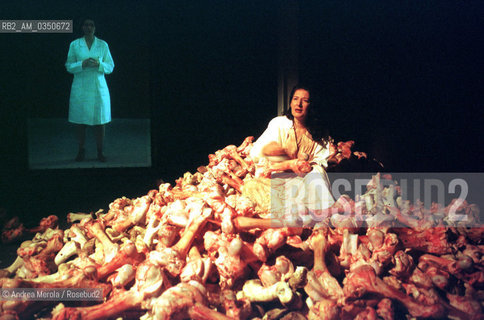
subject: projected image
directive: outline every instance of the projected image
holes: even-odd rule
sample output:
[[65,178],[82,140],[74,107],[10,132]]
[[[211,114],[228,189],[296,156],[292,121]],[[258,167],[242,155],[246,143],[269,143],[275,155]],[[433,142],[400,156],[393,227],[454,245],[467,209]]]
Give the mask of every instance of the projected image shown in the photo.
[[[60,113],[53,110],[34,110],[28,120],[28,161],[30,169],[83,168],[128,167],[151,167],[151,141],[149,112],[146,101],[144,108],[132,108],[127,99],[122,99],[122,93],[119,89],[126,86],[119,80],[123,77],[116,77],[116,73],[126,73],[126,66],[121,63],[118,71],[116,56],[121,61],[126,54],[125,50],[113,50],[110,43],[97,35],[96,22],[91,17],[78,20],[78,33],[71,34],[69,40],[64,42],[64,59],[55,63],[64,65],[63,74],[67,75],[67,84],[70,88],[64,93],[65,103],[58,102]],[[143,68],[137,68],[137,76],[146,78],[146,74],[139,74]],[[138,60],[140,64],[149,62]],[[137,103],[143,103],[140,98]],[[56,42],[60,44],[60,38]]]
[[72,124],[65,119],[59,118],[46,119],[36,118],[28,120],[29,142],[29,168],[34,169],[83,168],[139,167],[151,167],[150,126],[150,119],[113,119],[110,123],[105,125],[105,135],[103,145],[103,153],[104,159],[99,159],[96,140],[98,139],[95,127],[86,126],[84,147],[81,160],[79,158],[78,141]]

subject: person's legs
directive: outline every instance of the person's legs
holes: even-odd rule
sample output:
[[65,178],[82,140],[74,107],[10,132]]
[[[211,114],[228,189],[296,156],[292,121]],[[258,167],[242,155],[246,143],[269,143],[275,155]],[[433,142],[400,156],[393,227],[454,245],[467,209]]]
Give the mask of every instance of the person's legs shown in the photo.
[[77,127],[78,147],[78,153],[75,159],[76,161],[80,161],[84,160],[85,156],[85,147],[84,149],[85,141],[86,129],[86,125],[80,124],[79,124],[75,127]]
[[105,133],[105,126],[103,125],[97,125],[95,126],[94,127],[94,131],[96,139],[97,149],[98,160],[102,162],[105,162],[106,160],[105,156],[103,154],[103,144]]

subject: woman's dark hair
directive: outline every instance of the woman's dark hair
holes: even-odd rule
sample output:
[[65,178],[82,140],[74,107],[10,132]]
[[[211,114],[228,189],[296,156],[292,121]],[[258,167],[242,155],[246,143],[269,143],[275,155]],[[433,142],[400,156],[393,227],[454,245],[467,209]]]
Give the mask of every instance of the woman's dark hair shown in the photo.
[[78,29],[81,34],[83,34],[83,26],[86,21],[89,20],[94,22],[94,26],[96,26],[96,22],[92,17],[86,16],[87,17],[83,17],[79,20],[79,24]]
[[321,112],[319,102],[316,96],[311,91],[308,86],[300,85],[295,85],[290,94],[290,98],[287,106],[283,114],[290,120],[294,120],[291,110],[291,102],[296,91],[301,89],[309,92],[310,96],[310,103],[308,107],[307,115],[305,124],[308,131],[311,135],[314,141],[325,145],[329,138],[327,128],[324,123],[321,119]]

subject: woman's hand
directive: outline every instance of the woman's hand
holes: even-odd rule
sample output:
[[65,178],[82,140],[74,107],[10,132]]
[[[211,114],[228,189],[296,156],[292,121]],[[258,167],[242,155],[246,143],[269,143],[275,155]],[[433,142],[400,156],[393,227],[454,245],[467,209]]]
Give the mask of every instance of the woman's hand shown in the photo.
[[93,58],[87,58],[89,59],[85,59],[82,64],[83,69],[85,68],[94,67],[98,67],[99,65],[99,61]]
[[82,68],[84,69],[90,66],[90,59],[85,59],[82,63]]
[[92,58],[91,57],[92,65],[92,66],[97,68],[100,65],[99,60]]
[[300,176],[304,175],[312,170],[312,168],[309,162],[304,160],[296,159],[291,159],[293,160],[289,160],[275,163],[271,163],[270,171],[286,171],[290,170]]
[[294,172],[299,175],[299,176],[304,175],[312,170],[312,168],[308,161],[299,159],[294,159],[289,161],[291,161],[290,167],[292,170]]

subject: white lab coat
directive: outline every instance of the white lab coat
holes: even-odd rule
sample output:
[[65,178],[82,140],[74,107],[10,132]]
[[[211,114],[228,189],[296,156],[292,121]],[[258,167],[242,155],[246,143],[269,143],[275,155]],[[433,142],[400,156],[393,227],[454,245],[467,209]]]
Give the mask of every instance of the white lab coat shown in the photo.
[[[95,37],[90,49],[88,47],[84,37],[71,41],[69,49],[67,60],[65,64],[67,71],[74,74],[71,90],[69,106],[69,122],[78,124],[95,125],[101,125],[111,121],[111,113],[110,96],[104,74],[109,74],[113,71],[114,63],[109,50],[108,44],[104,41]],[[99,60],[99,67],[94,69],[93,67],[82,69],[82,62],[89,58],[93,58]]]

